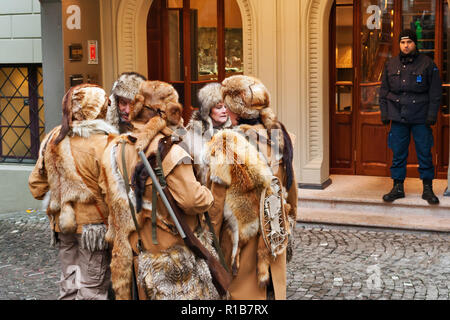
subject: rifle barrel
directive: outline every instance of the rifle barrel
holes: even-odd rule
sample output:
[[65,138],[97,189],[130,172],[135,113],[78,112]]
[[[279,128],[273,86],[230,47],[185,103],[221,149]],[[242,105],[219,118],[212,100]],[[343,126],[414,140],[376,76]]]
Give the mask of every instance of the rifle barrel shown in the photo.
[[143,151],[139,151],[138,153],[146,168],[151,178],[153,183],[153,187],[157,187],[156,188],[162,200],[174,222],[177,229],[182,239],[186,239],[186,235],[179,222],[166,196],[156,176]]

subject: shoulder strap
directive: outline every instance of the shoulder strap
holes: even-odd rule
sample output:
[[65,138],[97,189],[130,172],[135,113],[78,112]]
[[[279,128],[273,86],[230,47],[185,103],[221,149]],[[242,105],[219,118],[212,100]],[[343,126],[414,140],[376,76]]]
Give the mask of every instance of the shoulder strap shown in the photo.
[[129,197],[129,194],[130,188],[127,170],[125,156],[125,148],[126,142],[125,140],[121,140],[122,147],[122,151],[121,154],[123,171],[122,174],[125,185],[127,196],[128,201],[130,208],[131,214],[138,236],[138,240],[137,247],[140,252],[144,251],[143,250],[141,233],[140,232],[140,228],[137,221],[136,216],[134,205],[132,203]]

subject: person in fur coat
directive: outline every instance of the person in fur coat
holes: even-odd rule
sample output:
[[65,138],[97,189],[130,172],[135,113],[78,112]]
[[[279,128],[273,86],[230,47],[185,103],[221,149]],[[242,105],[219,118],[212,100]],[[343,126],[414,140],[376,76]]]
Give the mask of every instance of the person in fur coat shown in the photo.
[[58,257],[62,268],[59,299],[67,300],[78,299],[88,299],[103,300],[107,299],[108,287],[110,283],[109,252],[105,239],[108,211],[99,187],[100,165],[101,156],[110,138],[119,132],[104,121],[108,104],[108,97],[101,87],[90,84],[83,84],[71,88],[63,97],[63,115],[62,124],[49,132],[42,142],[37,162],[29,178],[29,188],[33,197],[40,200],[46,197],[46,208],[52,232],[52,243],[58,246]]
[[139,90],[139,87],[141,83],[147,80],[144,76],[136,72],[124,72],[117,78],[112,87],[110,97],[110,104],[107,111],[106,121],[119,130],[120,133],[124,133],[133,130],[133,126],[131,125],[129,116],[131,104]]
[[193,112],[191,119],[186,127],[187,132],[183,137],[183,144],[192,157],[194,162],[194,170],[199,181],[204,185],[206,184],[207,171],[207,166],[202,165],[202,156],[206,142],[210,141],[213,135],[219,130],[232,127],[232,125],[223,102],[220,83],[209,83],[199,90],[198,97],[200,104],[199,110]]
[[[222,83],[222,97],[235,130],[245,137],[241,143],[237,143],[241,138],[235,137],[225,130],[214,136],[209,144],[205,157],[210,160],[210,179],[217,191],[213,191],[215,199],[214,205],[208,212],[217,220],[222,214],[223,218],[220,234],[221,247],[228,265],[234,276],[229,289],[230,299],[247,299],[254,300],[271,298],[286,299],[286,273],[287,253],[290,249],[288,240],[294,229],[297,209],[297,186],[293,169],[293,143],[283,124],[277,120],[271,108],[269,92],[260,80],[252,77],[239,75],[226,78]],[[259,196],[260,190],[265,190],[278,198],[280,202],[273,202],[274,212],[280,212],[275,220],[271,221],[271,225],[281,236],[279,244],[265,242],[268,238],[262,236],[262,226],[266,226],[258,215],[264,208]],[[239,165],[227,166],[221,165],[221,160],[230,158]],[[224,145],[230,146],[230,140],[234,140],[234,148],[228,148],[226,152],[216,152]],[[257,152],[244,143],[248,140]],[[275,177],[279,184],[271,185]],[[247,150],[240,150],[243,146]]]
[[[188,299],[217,299],[218,295],[205,261],[196,257],[185,245],[159,195],[153,193],[153,182],[147,174],[137,152],[143,150],[151,163],[158,149],[161,153],[162,172],[167,183],[167,187],[184,214],[185,221],[207,248],[212,250],[210,236],[200,224],[199,216],[213,204],[213,198],[211,192],[197,181],[194,175],[190,155],[172,139],[173,131],[168,127],[181,122],[181,106],[178,101],[178,95],[172,85],[159,81],[144,81],[141,86],[130,111],[130,120],[137,131],[119,136],[109,144],[102,158],[102,171],[105,176],[103,188],[109,208],[109,226],[106,238],[113,245],[111,267],[111,278],[116,300],[129,300],[133,298],[133,282],[136,280],[139,300]],[[136,215],[136,225],[132,214],[133,210]],[[127,181],[130,187],[127,193]]]

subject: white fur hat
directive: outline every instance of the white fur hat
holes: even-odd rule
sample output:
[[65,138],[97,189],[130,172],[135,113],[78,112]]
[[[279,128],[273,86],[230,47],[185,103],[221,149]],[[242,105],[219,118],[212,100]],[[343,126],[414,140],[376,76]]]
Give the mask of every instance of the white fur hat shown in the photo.
[[208,121],[210,112],[213,107],[218,103],[223,102],[221,90],[222,85],[219,83],[209,83],[199,90],[198,94],[198,98],[201,104],[199,109],[200,115],[203,120]]
[[120,75],[116,81],[115,81],[111,90],[110,101],[110,105],[107,112],[106,119],[107,122],[116,127],[118,127],[119,122],[119,118],[118,105],[117,97],[123,97],[132,101],[137,93],[138,93],[140,84],[147,79],[144,76],[138,73],[134,72],[125,72]]

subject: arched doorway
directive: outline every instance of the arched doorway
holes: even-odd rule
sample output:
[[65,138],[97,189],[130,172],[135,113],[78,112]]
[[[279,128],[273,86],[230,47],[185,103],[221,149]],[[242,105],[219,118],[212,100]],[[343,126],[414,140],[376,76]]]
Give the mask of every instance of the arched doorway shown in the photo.
[[197,92],[208,82],[221,82],[225,77],[244,73],[243,25],[240,10],[236,0],[154,0],[148,14],[147,23],[148,78],[161,80],[171,83],[179,93],[180,101],[184,105],[183,112],[184,121],[188,121],[193,110],[198,109]]
[[[386,61],[399,53],[398,36],[402,29],[410,28],[416,31],[419,50],[433,58],[440,71],[443,84],[444,97],[436,126],[432,126],[435,139],[435,145],[432,150],[435,163],[437,178],[446,178],[448,165],[448,124],[449,120],[448,93],[450,82],[447,45],[450,34],[448,23],[449,0],[413,1],[389,0],[335,0],[330,17],[330,48],[335,48],[330,53],[330,173],[347,174],[389,176],[392,154],[387,145],[388,127],[381,125],[378,98],[382,72]],[[418,177],[418,163],[413,142],[410,147],[407,172],[409,177]]]

